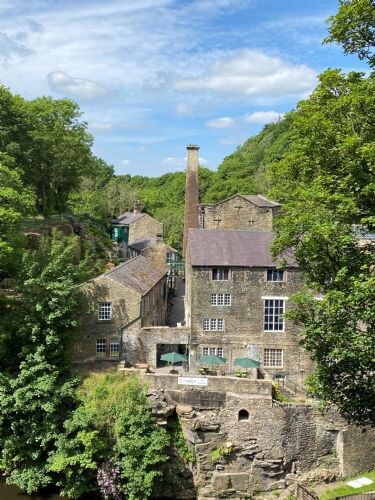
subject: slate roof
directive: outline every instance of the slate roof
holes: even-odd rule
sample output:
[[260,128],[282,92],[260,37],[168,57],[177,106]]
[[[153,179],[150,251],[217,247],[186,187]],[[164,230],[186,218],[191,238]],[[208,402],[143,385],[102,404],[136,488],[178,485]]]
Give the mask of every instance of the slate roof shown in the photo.
[[115,219],[113,221],[114,224],[122,224],[127,225],[132,223],[145,216],[147,214],[143,213],[126,212],[119,216]]
[[[217,266],[246,267],[275,267],[278,262],[273,260],[269,249],[274,237],[271,232],[236,230],[214,230],[190,229],[188,236],[191,264],[193,266],[207,266],[212,267]],[[298,267],[293,258],[287,257],[286,259],[288,267]]]
[[167,271],[167,267],[160,268],[155,266],[155,263],[141,255],[140,255],[115,267],[101,276],[112,280],[126,287],[133,289],[143,295],[144,295],[152,288],[163,278]]
[[278,206],[280,206],[280,204],[267,199],[261,195],[247,195],[237,194],[229,197],[216,203],[212,204],[201,204],[201,206],[216,206],[226,202],[230,199],[239,196],[252,203],[260,207],[265,207],[270,208]]
[[280,204],[267,199],[264,197],[260,195],[239,195],[241,196],[252,203],[260,207],[271,207],[280,206]]
[[129,243],[129,247],[140,252],[153,245],[156,244],[157,240],[157,236],[150,234],[146,234],[144,235],[143,235],[139,238],[135,240],[130,244]]
[[[157,236],[150,234],[147,233],[135,240],[130,244],[129,243],[129,248],[131,248],[141,252],[147,248],[156,244],[158,240]],[[178,253],[178,251],[169,245],[164,242],[162,242],[170,251]]]

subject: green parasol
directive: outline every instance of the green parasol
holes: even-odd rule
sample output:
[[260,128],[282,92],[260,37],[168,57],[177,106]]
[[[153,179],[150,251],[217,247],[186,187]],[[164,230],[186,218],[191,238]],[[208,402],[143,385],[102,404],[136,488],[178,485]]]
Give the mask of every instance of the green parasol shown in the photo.
[[187,362],[187,356],[180,354],[177,352],[168,352],[170,353],[163,354],[160,358],[160,360],[165,361],[166,361],[173,364],[179,362]]
[[203,364],[212,365],[223,365],[226,363],[226,359],[215,355],[204,355],[206,356],[202,356],[199,360],[199,363]]
[[239,366],[246,369],[253,368],[258,368],[260,367],[260,363],[257,361],[250,358],[245,357],[243,358],[237,358],[234,360],[234,364],[237,366]]

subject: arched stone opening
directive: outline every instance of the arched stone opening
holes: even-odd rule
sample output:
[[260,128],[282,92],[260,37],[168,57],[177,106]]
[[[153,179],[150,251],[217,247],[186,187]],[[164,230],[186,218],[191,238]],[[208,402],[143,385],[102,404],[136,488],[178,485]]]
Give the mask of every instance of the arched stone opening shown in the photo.
[[248,421],[249,419],[249,412],[245,409],[241,409],[238,413],[238,421]]

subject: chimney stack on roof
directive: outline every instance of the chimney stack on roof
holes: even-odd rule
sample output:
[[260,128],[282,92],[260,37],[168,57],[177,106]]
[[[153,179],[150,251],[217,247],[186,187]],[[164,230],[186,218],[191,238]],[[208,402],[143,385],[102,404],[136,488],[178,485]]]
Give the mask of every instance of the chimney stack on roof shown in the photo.
[[185,201],[184,229],[183,250],[183,255],[185,256],[187,245],[188,228],[198,228],[198,205],[199,201],[198,196],[198,169],[199,163],[198,156],[199,146],[191,144],[187,146],[187,161],[186,178]]
[[136,200],[134,203],[133,213],[136,214],[141,213],[141,204],[139,200]]

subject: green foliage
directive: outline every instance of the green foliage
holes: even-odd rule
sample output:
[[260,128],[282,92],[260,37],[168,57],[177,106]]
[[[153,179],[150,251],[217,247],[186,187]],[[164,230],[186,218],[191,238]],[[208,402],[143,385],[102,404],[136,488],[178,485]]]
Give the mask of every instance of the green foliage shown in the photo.
[[147,406],[145,389],[136,378],[127,378],[120,374],[112,375],[95,375],[86,379],[78,393],[80,404],[65,423],[65,432],[59,436],[57,452],[51,459],[50,469],[61,474],[62,478],[63,493],[70,498],[77,498],[84,493],[95,491],[98,487],[96,478],[98,469],[109,460],[119,466],[121,477],[121,489],[128,499],[150,498],[157,482],[162,473],[161,465],[168,459],[165,450],[169,443],[166,431],[157,426]]
[[22,182],[20,173],[14,168],[14,164],[13,160],[0,152],[0,223],[1,227],[0,240],[0,276],[10,276],[20,258],[20,249],[22,246],[17,229],[18,224],[21,218],[30,214],[33,212],[34,198],[32,191],[24,187]]
[[94,178],[109,178],[114,170],[103,161],[93,156],[91,152],[92,137],[87,131],[87,124],[80,120],[81,115],[78,105],[68,99],[55,100],[49,97],[42,97],[28,101],[19,96],[14,96],[4,86],[0,86],[0,152],[11,158],[21,174],[23,182],[36,192],[36,207],[39,213],[46,215],[53,213],[61,213],[66,211],[69,194],[80,190],[82,176]]
[[[346,484],[336,485],[333,484],[329,487],[319,496],[320,500],[326,500],[339,498],[344,497],[347,495],[359,494],[372,491],[374,490],[374,484],[373,483],[354,489]],[[366,472],[351,478],[346,478],[345,482],[363,477],[370,479],[374,482],[375,480],[375,471],[370,472]]]
[[222,460],[229,461],[233,453],[233,447],[231,443],[226,443],[221,446],[218,447],[211,451],[210,456],[212,462],[216,462]]
[[282,393],[279,386],[275,384],[272,384],[272,398],[277,401],[282,402],[286,401],[287,400]]
[[1,360],[0,399],[0,466],[7,476],[7,481],[18,486],[29,493],[33,493],[46,486],[54,483],[54,478],[48,468],[48,461],[55,448],[56,441],[62,430],[64,421],[74,403],[76,381],[70,376],[65,360],[67,339],[75,324],[75,318],[79,307],[78,290],[75,285],[79,278],[78,266],[74,265],[76,246],[75,238],[68,238],[56,233],[53,237],[44,239],[38,250],[25,252],[18,284],[19,301],[14,302],[11,307],[13,322],[7,345],[3,346],[6,356]]
[[[292,251],[300,267],[305,273],[307,284],[314,293],[298,293],[294,298],[295,310],[288,316],[303,327],[302,344],[318,364],[309,389],[326,403],[334,403],[348,420],[361,424],[374,424],[375,381],[372,375],[374,370],[375,332],[374,258],[373,245],[358,242],[359,233],[374,228],[375,198],[374,162],[375,108],[374,77],[356,73],[343,74],[338,70],[327,70],[320,77],[320,83],[309,99],[301,102],[287,117],[293,141],[281,160],[272,164],[268,175],[279,179],[271,194],[284,203],[282,213],[276,224],[277,238],[273,248],[275,255],[282,256]],[[316,301],[313,295],[319,293],[324,294],[323,300]]]
[[350,53],[354,53],[358,55],[360,59],[367,59],[372,67],[375,65],[375,56],[374,52],[375,42],[375,13],[374,2],[371,0],[339,0],[340,7],[336,15],[332,16],[327,20],[330,36],[325,39],[325,43],[332,42],[337,42],[342,45],[346,54]]
[[214,203],[238,193],[245,194],[250,194],[267,193],[269,189],[268,181],[265,175],[267,164],[279,158],[287,146],[289,140],[288,125],[284,120],[277,123],[266,125],[262,131],[254,137],[249,139],[231,155],[225,158],[212,177],[211,183],[202,199],[203,202]]
[[177,451],[179,455],[183,460],[193,464],[195,463],[196,459],[195,451],[193,446],[189,445],[183,434],[180,422],[177,417],[176,419],[169,419],[168,424],[167,430],[170,436],[170,440],[172,445]]

